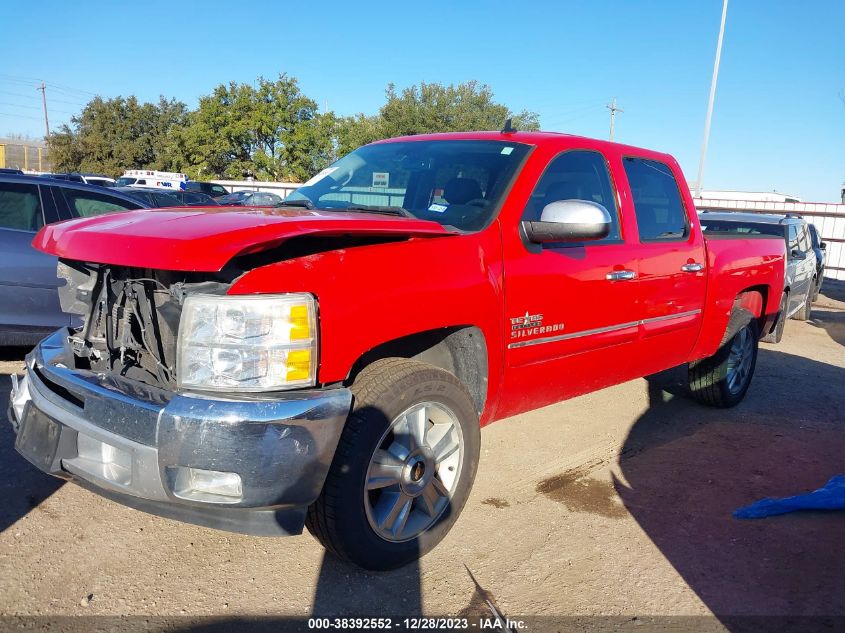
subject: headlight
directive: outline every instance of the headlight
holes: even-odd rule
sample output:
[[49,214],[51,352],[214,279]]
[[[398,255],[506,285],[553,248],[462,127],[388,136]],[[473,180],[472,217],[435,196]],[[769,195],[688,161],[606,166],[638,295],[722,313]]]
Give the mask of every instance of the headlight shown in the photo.
[[317,358],[316,307],[314,298],[308,294],[286,294],[282,295],[236,296],[189,295],[184,302],[178,338],[177,380],[179,388],[192,388],[205,390],[258,392],[284,389],[315,384]]

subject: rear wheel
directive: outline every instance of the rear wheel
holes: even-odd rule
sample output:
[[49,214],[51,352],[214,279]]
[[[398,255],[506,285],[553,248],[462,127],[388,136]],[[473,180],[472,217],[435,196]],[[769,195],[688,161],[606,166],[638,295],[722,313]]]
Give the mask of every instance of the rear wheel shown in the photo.
[[367,569],[384,570],[398,567],[417,559],[435,546],[448,532],[456,520],[468,496],[477,468],[480,443],[479,423],[473,400],[463,384],[451,373],[420,362],[403,359],[384,359],[365,368],[353,384],[354,406],[343,433],[321,495],[309,510],[306,527],[331,552]]
[[723,344],[713,356],[691,363],[689,367],[689,386],[692,397],[707,405],[726,408],[734,406],[743,400],[751,382],[756,365],[759,331],[757,321],[749,311],[737,307],[733,312]]
[[773,330],[761,339],[766,343],[778,343],[782,340],[786,319],[787,319],[786,314],[788,303],[788,294],[783,292],[778,314],[777,321]]

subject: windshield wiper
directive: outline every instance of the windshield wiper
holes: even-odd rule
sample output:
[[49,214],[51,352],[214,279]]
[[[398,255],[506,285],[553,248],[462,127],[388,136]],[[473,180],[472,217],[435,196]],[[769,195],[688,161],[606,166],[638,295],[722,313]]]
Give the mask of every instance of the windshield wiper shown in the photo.
[[279,206],[299,207],[303,207],[310,210],[314,208],[314,204],[308,198],[302,198],[304,199],[284,200]]
[[396,206],[364,205],[366,204],[352,204],[344,208],[337,209],[341,211],[357,211],[374,213],[412,218],[417,218],[410,212],[402,207]]

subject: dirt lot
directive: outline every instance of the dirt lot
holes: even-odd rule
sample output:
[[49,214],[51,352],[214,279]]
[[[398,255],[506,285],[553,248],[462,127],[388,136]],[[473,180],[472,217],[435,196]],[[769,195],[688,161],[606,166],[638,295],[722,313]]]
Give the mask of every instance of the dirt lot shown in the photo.
[[[808,323],[789,321],[781,345],[762,345],[756,375],[746,401],[735,410],[711,410],[662,390],[656,381],[638,380],[494,424],[483,432],[482,461],[470,501],[449,538],[417,565],[387,574],[367,574],[327,557],[312,538],[267,539],[246,537],[181,524],[131,510],[39,473],[14,452],[11,428],[0,424],[0,615],[80,615],[105,614],[174,616],[177,627],[194,616],[402,614],[489,614],[468,569],[507,617],[533,614],[595,616],[701,615],[718,614],[710,621],[732,630],[730,615],[845,615],[845,512],[812,512],[743,523],[730,517],[732,510],[766,496],[782,496],[817,488],[845,468],[845,283],[830,284]],[[0,405],[5,412],[11,373],[19,370],[23,350],[4,350],[0,367]]]

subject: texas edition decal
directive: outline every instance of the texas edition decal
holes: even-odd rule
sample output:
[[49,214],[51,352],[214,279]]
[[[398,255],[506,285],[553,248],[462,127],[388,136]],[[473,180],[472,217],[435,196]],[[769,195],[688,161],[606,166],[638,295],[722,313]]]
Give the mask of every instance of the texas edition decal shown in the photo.
[[511,328],[511,339],[518,339],[538,335],[562,331],[564,328],[564,323],[557,323],[543,326],[543,314],[531,314],[527,312],[522,316],[510,318]]

